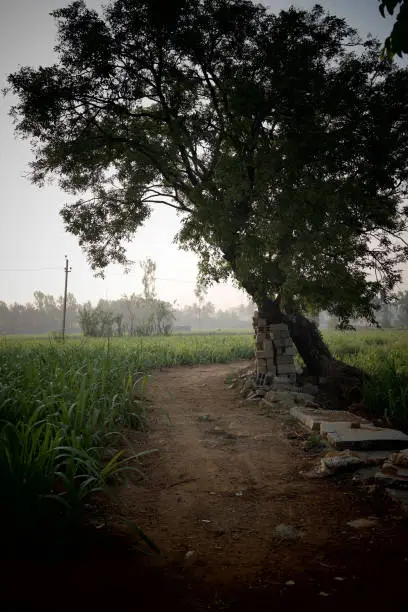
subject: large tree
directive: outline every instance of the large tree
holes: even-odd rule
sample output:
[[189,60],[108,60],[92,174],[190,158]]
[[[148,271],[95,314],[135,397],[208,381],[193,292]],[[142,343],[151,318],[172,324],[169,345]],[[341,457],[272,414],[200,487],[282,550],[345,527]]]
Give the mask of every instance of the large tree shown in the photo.
[[58,26],[57,63],[48,67],[23,67],[9,77],[9,90],[18,97],[12,111],[18,135],[31,139],[35,156],[32,166],[32,180],[40,185],[49,175],[57,175],[62,189],[81,198],[65,206],[61,213],[68,230],[77,236],[93,267],[100,270],[111,261],[126,263],[125,244],[157,205],[168,205],[179,211],[181,226],[177,243],[199,255],[202,283],[233,277],[272,321],[287,320],[294,340],[310,371],[324,374],[334,361],[319,335],[300,313],[325,309],[346,324],[352,316],[374,320],[373,298],[379,294],[386,301],[400,279],[399,267],[408,257],[407,243],[403,240],[407,212],[402,205],[407,189],[408,132],[407,109],[408,73],[380,57],[380,44],[372,39],[362,41],[343,19],[328,15],[319,5],[309,12],[291,8],[276,15],[246,0],[112,0],[100,14],[79,1],[52,13]]

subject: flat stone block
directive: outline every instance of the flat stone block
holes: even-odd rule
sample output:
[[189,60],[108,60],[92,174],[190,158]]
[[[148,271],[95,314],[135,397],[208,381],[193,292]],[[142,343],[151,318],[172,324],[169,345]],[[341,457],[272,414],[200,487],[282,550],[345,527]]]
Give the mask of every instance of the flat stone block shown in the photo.
[[275,372],[276,370],[276,366],[274,360],[275,359],[267,359],[267,365],[268,371]]
[[353,451],[354,455],[359,457],[366,463],[370,463],[379,465],[383,463],[390,456],[390,452],[386,450],[373,450],[371,451]]
[[269,324],[268,327],[270,331],[275,332],[284,331],[288,331],[288,327],[287,325],[283,323],[278,323],[280,324]]
[[277,365],[277,371],[278,375],[282,375],[280,374],[287,375],[292,373],[296,373],[294,364],[285,364],[281,365]]
[[294,362],[294,360],[292,356],[284,354],[280,354],[282,355],[277,355],[276,359],[276,363],[284,365],[285,364],[293,364]]
[[398,450],[408,447],[408,436],[400,431],[386,428],[379,428],[369,423],[361,423],[360,428],[356,429],[351,428],[350,422],[337,422],[325,423],[321,428],[329,443],[336,448],[340,450],[348,449],[357,450],[369,450],[373,449],[390,450]]
[[278,352],[282,353],[286,351],[286,349],[294,346],[292,343],[291,339],[288,337],[277,337],[279,338],[274,337],[273,340],[275,347],[277,351]]
[[265,359],[269,359],[274,357],[274,353],[273,351],[261,350],[257,350],[255,353],[256,358]]
[[273,341],[270,339],[265,339],[263,343],[263,349],[266,351],[272,352],[273,354]]
[[[352,422],[361,422],[361,419],[351,413],[344,411],[333,411],[302,406],[294,406],[291,410],[291,415],[313,431],[319,431],[323,436],[325,433],[326,425],[331,431],[333,423],[329,422],[332,420],[336,422],[346,422],[348,425]],[[305,402],[314,400],[313,396],[306,394],[298,393],[296,399],[297,401],[301,401],[303,396]]]

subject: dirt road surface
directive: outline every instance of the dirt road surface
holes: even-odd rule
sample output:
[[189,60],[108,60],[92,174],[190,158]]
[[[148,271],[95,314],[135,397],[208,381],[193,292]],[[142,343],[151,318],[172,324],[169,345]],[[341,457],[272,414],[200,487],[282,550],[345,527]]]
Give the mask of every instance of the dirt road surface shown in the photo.
[[[144,461],[145,480],[131,483],[121,489],[119,501],[110,508],[110,517],[119,525],[124,519],[136,524],[160,547],[161,555],[145,556],[120,544],[106,543],[83,553],[81,558],[66,561],[53,568],[36,567],[25,580],[25,594],[14,592],[23,601],[29,601],[33,609],[44,609],[58,597],[60,609],[177,610],[204,610],[259,611],[312,609],[317,610],[359,610],[364,609],[408,610],[408,525],[405,519],[381,497],[351,486],[349,479],[333,481],[311,479],[304,476],[316,460],[303,449],[304,433],[284,414],[269,414],[255,402],[241,401],[236,390],[228,388],[226,377],[246,364],[233,364],[170,369],[155,373],[149,389],[151,421],[149,432],[130,435],[129,441],[134,451],[159,449]],[[346,523],[357,518],[371,518],[372,526],[361,529],[352,528]],[[12,583],[13,565],[4,570]]]

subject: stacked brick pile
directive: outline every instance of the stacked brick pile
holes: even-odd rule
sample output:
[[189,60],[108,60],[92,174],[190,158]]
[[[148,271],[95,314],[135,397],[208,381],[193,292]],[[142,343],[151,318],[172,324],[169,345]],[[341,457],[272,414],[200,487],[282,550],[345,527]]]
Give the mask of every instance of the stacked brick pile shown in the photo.
[[275,324],[267,324],[266,319],[262,317],[259,313],[255,313],[253,321],[256,344],[256,372],[258,377],[262,377],[267,376],[272,379],[276,377],[287,378],[289,382],[296,382],[296,372],[294,359],[296,350],[291,340],[287,325],[283,323]]

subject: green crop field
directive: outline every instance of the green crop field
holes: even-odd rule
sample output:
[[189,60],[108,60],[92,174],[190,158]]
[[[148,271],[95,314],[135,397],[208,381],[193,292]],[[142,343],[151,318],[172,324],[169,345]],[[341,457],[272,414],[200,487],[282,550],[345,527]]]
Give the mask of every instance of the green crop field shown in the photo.
[[[4,514],[2,523],[9,534],[22,533],[33,526],[56,523],[59,527],[79,520],[90,497],[118,472],[136,466],[135,457],[130,462],[119,454],[107,461],[106,451],[123,433],[126,427],[144,428],[148,425],[144,405],[134,397],[134,383],[156,368],[199,364],[222,363],[251,358],[253,354],[253,338],[251,333],[202,334],[144,338],[122,338],[107,340],[70,337],[63,343],[44,337],[8,337],[0,340],[0,479],[0,504]],[[408,331],[368,331],[364,332],[328,332],[324,335],[335,355],[346,362],[364,368],[373,377],[364,390],[366,405],[374,415],[384,416],[393,424],[406,428],[408,423]]]

